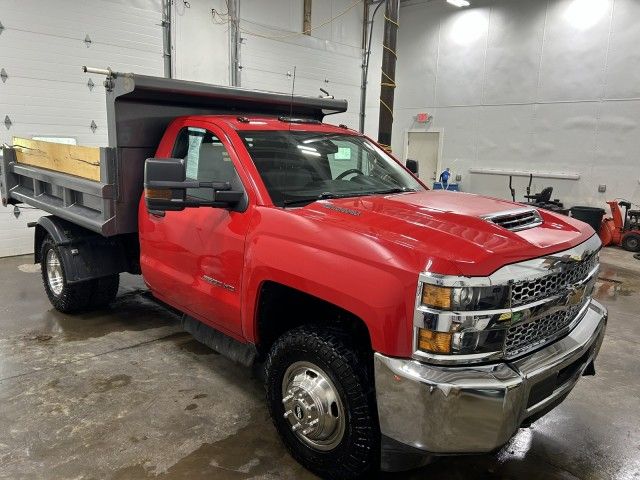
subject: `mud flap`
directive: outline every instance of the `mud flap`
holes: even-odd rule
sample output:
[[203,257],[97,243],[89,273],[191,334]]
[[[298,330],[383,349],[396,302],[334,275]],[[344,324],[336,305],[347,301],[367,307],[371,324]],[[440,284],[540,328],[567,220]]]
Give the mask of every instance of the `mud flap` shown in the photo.
[[594,376],[596,373],[594,361],[591,361],[586,367],[584,371],[583,372],[582,376]]

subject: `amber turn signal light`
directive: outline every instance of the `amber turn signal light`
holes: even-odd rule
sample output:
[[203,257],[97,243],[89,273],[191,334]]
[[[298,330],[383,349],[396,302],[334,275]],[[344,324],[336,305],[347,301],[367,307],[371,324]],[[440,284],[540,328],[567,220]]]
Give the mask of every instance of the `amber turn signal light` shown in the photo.
[[172,193],[170,189],[153,189],[145,188],[145,197],[151,199],[157,199],[172,200]]
[[428,284],[423,284],[422,297],[422,304],[426,306],[446,310],[451,310],[451,295],[452,289],[448,287],[444,287]]
[[452,333],[448,332],[438,332],[420,328],[419,330],[418,343],[418,347],[420,350],[432,353],[446,354],[451,353]]

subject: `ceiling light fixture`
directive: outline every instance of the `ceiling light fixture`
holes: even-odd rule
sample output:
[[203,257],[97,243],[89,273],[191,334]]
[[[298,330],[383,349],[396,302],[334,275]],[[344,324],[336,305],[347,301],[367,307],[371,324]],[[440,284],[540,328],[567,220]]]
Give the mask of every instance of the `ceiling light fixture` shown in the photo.
[[457,7],[466,7],[470,5],[470,2],[466,0],[446,0],[447,2],[448,3]]

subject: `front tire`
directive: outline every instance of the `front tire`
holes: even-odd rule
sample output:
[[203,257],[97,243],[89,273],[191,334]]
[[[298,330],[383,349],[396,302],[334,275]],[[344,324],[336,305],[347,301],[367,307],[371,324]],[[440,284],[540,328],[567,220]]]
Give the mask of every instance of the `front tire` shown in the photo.
[[622,241],[622,245],[623,249],[628,250],[626,251],[636,252],[640,251],[640,235],[635,233],[630,233],[625,235]]
[[285,333],[273,346],[266,362],[266,385],[268,406],[275,426],[282,440],[294,458],[309,470],[324,478],[335,479],[350,479],[361,478],[376,471],[379,466],[379,436],[374,393],[370,385],[366,360],[337,336],[312,326],[302,326]]

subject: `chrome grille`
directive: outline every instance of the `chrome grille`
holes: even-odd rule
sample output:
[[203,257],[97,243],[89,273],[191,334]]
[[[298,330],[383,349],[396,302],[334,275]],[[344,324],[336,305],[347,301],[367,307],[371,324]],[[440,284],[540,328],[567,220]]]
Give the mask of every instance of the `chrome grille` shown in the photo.
[[511,306],[515,307],[550,297],[564,292],[568,287],[585,279],[589,273],[597,266],[598,262],[597,254],[593,254],[579,262],[564,264],[561,271],[534,280],[517,282],[512,285],[511,294]]
[[542,224],[542,219],[537,210],[530,209],[505,212],[489,215],[482,218],[511,231],[517,231],[537,226]]
[[534,320],[512,326],[508,329],[505,344],[505,350],[506,358],[512,358],[541,346],[551,341],[568,332],[570,326],[584,304],[576,305],[563,310],[555,311]]

